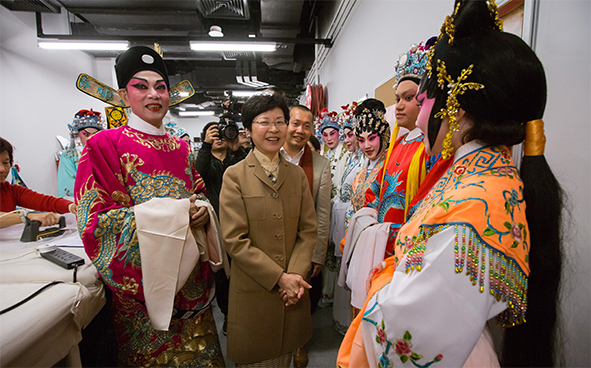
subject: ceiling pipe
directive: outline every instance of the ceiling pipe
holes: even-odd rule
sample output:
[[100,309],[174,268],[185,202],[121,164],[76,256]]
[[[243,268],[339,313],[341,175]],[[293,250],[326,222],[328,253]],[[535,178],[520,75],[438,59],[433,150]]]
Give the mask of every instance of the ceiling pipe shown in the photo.
[[43,31],[41,12],[36,12],[36,25],[37,37],[42,39],[47,38],[62,40],[125,40],[130,42],[147,43],[152,43],[156,40],[161,43],[166,42],[188,42],[192,41],[215,42],[271,42],[287,44],[310,44],[323,45],[324,47],[331,48],[333,43],[331,38],[292,38],[270,37],[258,37],[254,39],[246,37],[240,38],[224,37],[222,41],[208,37],[176,36],[128,36],[106,35],[79,35],[45,34]]

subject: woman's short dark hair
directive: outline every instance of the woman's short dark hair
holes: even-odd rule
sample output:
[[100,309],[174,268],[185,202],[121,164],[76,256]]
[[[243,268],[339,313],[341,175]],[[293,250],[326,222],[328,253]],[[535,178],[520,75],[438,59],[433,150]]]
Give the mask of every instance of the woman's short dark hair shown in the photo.
[[265,112],[272,110],[279,107],[283,112],[286,123],[289,121],[289,109],[286,101],[280,92],[273,93],[264,93],[255,95],[249,98],[243,105],[241,113],[243,126],[250,131],[251,130],[253,121],[255,117]]
[[316,137],[317,136],[311,135],[309,139],[309,140],[313,146],[315,150],[320,150],[321,146],[320,143]]
[[5,151],[7,152],[9,157],[11,167],[13,164],[13,147],[8,141],[1,137],[0,138],[0,153],[1,153]]

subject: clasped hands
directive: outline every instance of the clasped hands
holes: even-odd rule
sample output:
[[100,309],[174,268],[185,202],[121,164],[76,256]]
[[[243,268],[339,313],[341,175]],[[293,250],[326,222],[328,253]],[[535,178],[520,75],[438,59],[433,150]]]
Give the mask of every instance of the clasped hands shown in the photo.
[[201,207],[196,206],[195,203],[198,195],[194,194],[189,198],[190,202],[190,207],[189,211],[190,221],[190,228],[196,228],[205,226],[209,221],[209,214],[206,207],[203,206]]
[[286,302],[285,306],[295,305],[300,300],[304,293],[305,289],[310,289],[313,287],[307,283],[299,274],[289,273],[283,273],[279,279],[277,283],[279,287],[280,297]]

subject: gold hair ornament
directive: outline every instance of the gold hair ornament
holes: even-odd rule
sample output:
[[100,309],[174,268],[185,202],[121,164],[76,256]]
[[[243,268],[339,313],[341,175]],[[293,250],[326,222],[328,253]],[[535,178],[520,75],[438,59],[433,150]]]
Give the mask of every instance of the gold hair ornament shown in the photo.
[[427,54],[426,69],[428,78],[431,78],[432,74],[432,65],[431,67],[432,60],[434,53],[435,44],[428,48]]
[[497,6],[495,0],[488,0],[487,5],[492,18],[494,19],[494,22],[497,27],[499,31],[503,32],[503,20],[499,18]]
[[461,4],[461,2],[458,2],[456,7],[454,11],[451,15],[446,16],[445,20],[441,27],[441,32],[437,39],[437,42],[442,38],[444,34],[448,34],[449,38],[448,42],[450,46],[453,46],[455,32],[455,28],[453,24],[455,18],[454,18],[458,11]]
[[524,156],[540,156],[544,154],[546,139],[544,132],[544,123],[542,119],[538,119],[536,120],[528,121],[526,124],[526,137],[524,141]]
[[163,57],[163,53],[159,44],[155,42],[153,48],[155,52],[159,54],[162,59]]
[[470,65],[467,69],[463,69],[456,82],[447,74],[445,62],[439,59],[437,68],[438,74],[438,85],[443,91],[447,85],[448,91],[448,97],[446,103],[446,107],[441,109],[438,113],[435,114],[435,118],[448,118],[449,129],[443,142],[443,146],[442,159],[449,159],[452,149],[451,139],[454,133],[459,131],[459,125],[456,116],[460,106],[456,96],[464,94],[467,89],[477,90],[484,89],[484,85],[473,82],[461,83],[471,74],[474,64]]
[[453,43],[455,34],[455,28],[453,24],[455,18],[454,18],[458,11],[461,4],[459,1],[454,11],[451,15],[446,16],[445,20],[441,27],[440,33],[437,38],[435,42],[427,51],[426,69],[428,78],[432,77],[432,60],[434,53],[435,46],[443,36],[446,33],[449,37],[448,44],[453,47]]
[[362,131],[368,128],[376,132],[379,136],[383,136],[383,135],[387,130],[389,133],[389,124],[385,119],[385,115],[382,111],[376,110],[370,111],[369,109],[365,108],[358,116],[353,119],[353,128],[358,136]]

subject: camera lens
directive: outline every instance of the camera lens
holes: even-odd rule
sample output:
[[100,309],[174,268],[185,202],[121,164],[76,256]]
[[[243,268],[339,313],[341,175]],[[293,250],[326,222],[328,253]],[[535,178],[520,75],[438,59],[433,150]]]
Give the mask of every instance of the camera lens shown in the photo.
[[238,138],[238,127],[234,124],[228,124],[228,125],[224,127],[222,134],[225,139],[232,141]]

